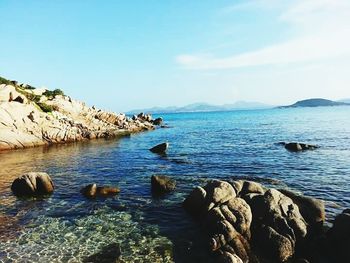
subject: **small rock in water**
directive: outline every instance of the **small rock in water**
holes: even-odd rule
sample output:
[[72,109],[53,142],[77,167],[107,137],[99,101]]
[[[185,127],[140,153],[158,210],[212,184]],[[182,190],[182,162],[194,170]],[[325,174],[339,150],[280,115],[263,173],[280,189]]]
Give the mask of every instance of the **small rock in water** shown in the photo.
[[163,175],[159,175],[157,176],[153,175],[151,178],[151,183],[152,193],[157,194],[164,194],[170,192],[174,190],[176,186],[176,184],[175,180]]
[[11,189],[16,196],[31,196],[44,195],[51,194],[54,190],[54,186],[52,181],[50,177],[47,173],[39,172],[31,172],[21,176],[14,180],[12,184]]
[[295,152],[307,150],[312,150],[320,147],[316,145],[313,145],[301,143],[291,142],[293,143],[288,143],[284,145],[287,150]]
[[158,118],[156,118],[156,119],[152,121],[154,125],[157,125],[158,126],[162,124],[163,123],[163,119],[160,117]]
[[80,192],[86,197],[90,198],[95,197],[96,193],[97,185],[95,184],[90,184],[88,185],[83,188],[82,188]]
[[151,152],[159,154],[164,154],[167,150],[169,146],[169,144],[167,143],[163,143],[159,144],[150,149]]
[[120,189],[116,187],[110,187],[104,186],[98,187],[97,184],[93,183],[95,184],[90,184],[81,189],[81,193],[86,197],[89,198],[102,197],[106,197],[115,195],[119,193],[120,191]]

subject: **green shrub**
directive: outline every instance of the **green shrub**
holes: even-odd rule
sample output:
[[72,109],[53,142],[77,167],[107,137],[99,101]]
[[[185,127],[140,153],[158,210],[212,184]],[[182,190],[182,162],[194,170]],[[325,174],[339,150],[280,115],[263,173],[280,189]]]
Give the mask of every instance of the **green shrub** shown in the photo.
[[42,103],[38,102],[40,103],[35,103],[38,105],[42,111],[48,113],[48,112],[52,112],[54,110],[52,106],[50,105],[44,104],[46,103]]
[[30,85],[28,85],[24,88],[28,90],[32,90],[36,89],[36,88]]
[[0,77],[0,84],[13,85],[12,81],[8,80],[4,78]]
[[44,95],[49,98],[53,98],[58,95],[64,95],[64,92],[63,91],[59,89],[56,89],[52,91],[48,90],[43,93],[43,95]]
[[41,96],[29,93],[25,93],[27,94],[24,94],[28,99],[36,103],[39,103]]

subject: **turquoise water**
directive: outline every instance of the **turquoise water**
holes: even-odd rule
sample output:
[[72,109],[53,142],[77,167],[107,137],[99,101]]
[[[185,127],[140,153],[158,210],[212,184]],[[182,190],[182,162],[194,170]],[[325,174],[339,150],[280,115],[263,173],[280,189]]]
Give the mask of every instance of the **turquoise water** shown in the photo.
[[[204,237],[196,225],[181,207],[181,202],[194,186],[205,184],[206,180],[213,178],[225,179],[238,178],[257,180],[269,186],[288,188],[326,201],[328,221],[346,207],[350,207],[350,107],[327,107],[319,108],[281,109],[226,112],[171,114],[162,115],[171,128],[147,132],[116,140],[102,140],[0,153],[1,168],[0,173],[0,262],[82,262],[111,244],[117,244],[121,251],[121,259],[125,262],[200,262],[211,261],[204,247]],[[30,171],[44,171],[50,174],[56,185],[55,193],[48,199],[17,199],[10,193],[10,184],[18,175]],[[93,182],[103,185],[117,185],[122,191],[116,198],[87,200],[79,194],[80,187]],[[153,198],[150,189],[150,177],[154,174],[165,174],[176,179],[178,186],[175,192],[162,198]],[[321,145],[320,149],[298,153],[287,152],[279,141],[297,141]],[[162,141],[169,141],[170,147],[168,155],[162,157],[148,152],[149,148]]]

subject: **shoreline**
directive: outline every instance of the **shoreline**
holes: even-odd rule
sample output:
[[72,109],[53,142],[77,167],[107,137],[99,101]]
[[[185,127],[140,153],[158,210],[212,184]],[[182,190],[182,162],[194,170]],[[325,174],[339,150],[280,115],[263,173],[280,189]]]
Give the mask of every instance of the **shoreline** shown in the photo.
[[0,151],[27,148],[55,144],[74,142],[102,138],[114,138],[149,130],[153,130],[163,122],[162,118],[153,119],[151,115],[141,113],[130,118],[123,113],[117,113],[109,112],[99,109],[94,106],[90,107],[83,102],[77,101],[68,96],[64,95],[62,91],[49,91],[45,89],[26,89],[20,86],[1,84],[0,87]]

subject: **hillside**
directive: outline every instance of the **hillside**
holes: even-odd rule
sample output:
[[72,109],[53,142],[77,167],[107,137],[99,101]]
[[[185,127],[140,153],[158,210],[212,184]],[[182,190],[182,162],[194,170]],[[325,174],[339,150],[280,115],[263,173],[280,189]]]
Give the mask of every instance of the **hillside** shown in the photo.
[[214,105],[206,103],[195,103],[180,107],[175,106],[165,107],[156,107],[144,109],[133,110],[127,113],[132,114],[136,112],[146,112],[154,114],[159,113],[170,113],[193,112],[205,112],[220,111],[224,111],[250,109],[258,109],[271,108],[272,106],[258,102],[238,101],[232,104]]
[[298,101],[297,102],[293,104],[288,106],[283,106],[279,108],[286,108],[305,107],[315,107],[334,106],[341,106],[350,105],[349,103],[341,102],[334,101],[325,99],[317,98],[313,98],[315,99],[310,99]]
[[153,121],[151,116],[142,114],[130,118],[123,114],[116,114],[87,106],[85,103],[77,101],[68,96],[64,95],[63,91],[57,89],[52,91],[44,89],[39,89],[27,84],[20,84],[15,81],[10,81],[4,78],[0,78],[0,150],[23,148],[56,143],[61,143],[77,141],[88,139],[113,137],[140,131],[154,129]]

